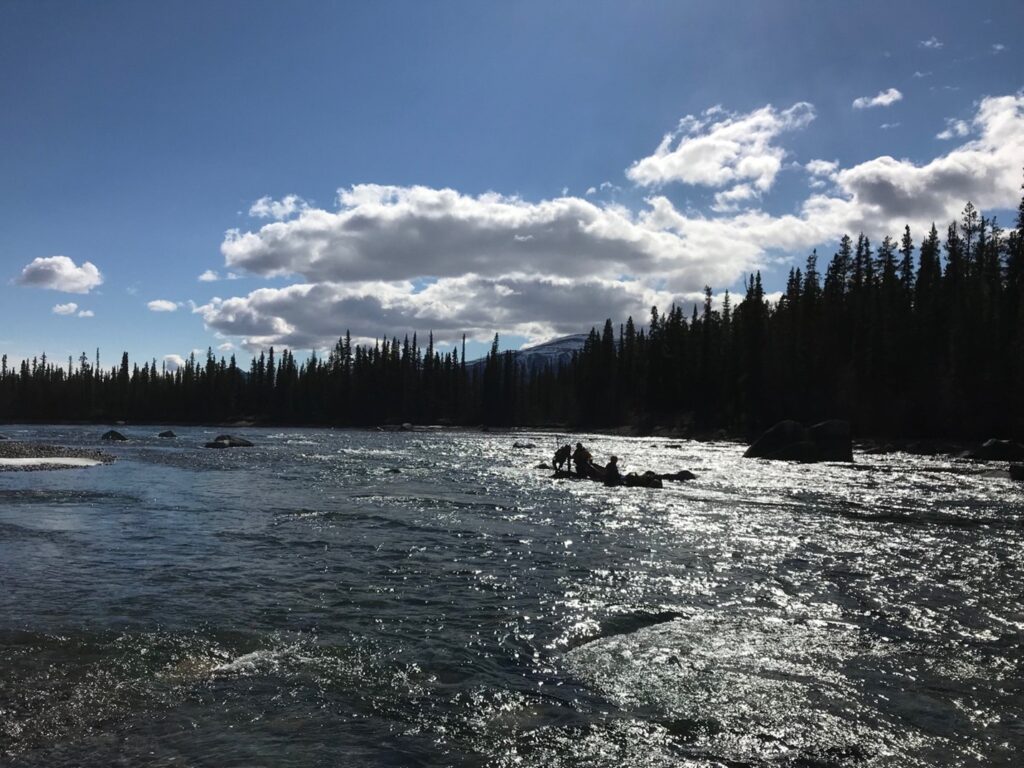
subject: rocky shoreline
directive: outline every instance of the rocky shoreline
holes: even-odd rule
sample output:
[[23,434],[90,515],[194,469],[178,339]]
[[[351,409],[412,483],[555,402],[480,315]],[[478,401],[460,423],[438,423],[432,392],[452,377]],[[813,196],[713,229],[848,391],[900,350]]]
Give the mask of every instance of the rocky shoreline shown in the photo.
[[[75,448],[55,445],[4,440],[0,442],[0,459],[36,459],[41,461],[35,464],[7,466],[0,465],[0,471],[33,471],[75,468],[77,465],[57,463],[62,460],[83,460],[105,464],[109,464],[115,461],[115,457],[100,450],[79,447]],[[55,459],[53,463],[46,462],[47,459]]]

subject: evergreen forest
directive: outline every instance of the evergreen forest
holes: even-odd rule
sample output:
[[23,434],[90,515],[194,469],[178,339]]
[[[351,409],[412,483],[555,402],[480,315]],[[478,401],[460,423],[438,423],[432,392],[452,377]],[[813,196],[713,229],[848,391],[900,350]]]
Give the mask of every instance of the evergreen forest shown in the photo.
[[346,333],[328,354],[299,360],[288,350],[264,350],[246,368],[211,352],[172,371],[154,361],[132,362],[125,353],[117,366],[102,368],[99,353],[58,362],[44,355],[9,367],[6,355],[0,366],[0,421],[64,421],[162,423],[225,423],[244,419],[267,424],[370,426],[390,423],[597,428],[630,427],[642,433],[656,426],[749,435],[785,417],[807,422],[828,418],[847,418],[858,436],[976,438],[1024,435],[1024,199],[1009,232],[968,203],[960,218],[940,231],[934,226],[918,241],[909,229],[874,244],[865,236],[844,236],[827,264],[815,252],[791,272],[778,300],[767,299],[759,272],[745,279],[745,295],[713,302],[709,286],[703,306],[654,308],[647,317],[592,329],[583,348],[567,364],[536,370],[519,364],[512,352],[499,352],[497,335],[486,359],[468,362],[457,348],[440,353],[431,336],[384,339],[370,346],[354,344]]

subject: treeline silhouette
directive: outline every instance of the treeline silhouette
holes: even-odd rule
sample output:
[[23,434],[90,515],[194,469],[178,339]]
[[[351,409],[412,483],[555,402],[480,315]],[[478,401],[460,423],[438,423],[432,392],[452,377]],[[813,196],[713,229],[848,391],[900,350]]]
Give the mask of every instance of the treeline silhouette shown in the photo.
[[642,326],[630,318],[616,329],[609,319],[567,364],[538,370],[522,365],[512,352],[498,352],[498,336],[483,361],[466,362],[464,348],[440,352],[431,335],[423,348],[414,336],[357,346],[346,333],[325,358],[313,354],[300,363],[289,350],[261,352],[244,371],[232,358],[192,358],[173,371],[155,360],[132,364],[125,353],[117,367],[101,369],[99,354],[58,365],[44,355],[9,370],[5,355],[0,366],[0,419],[7,421],[108,421],[206,423],[251,419],[261,423],[360,426],[394,423],[470,425],[565,425],[579,428],[632,426],[643,432],[659,425],[682,429],[752,433],[780,419],[847,418],[860,435],[971,437],[1024,434],[1024,199],[1009,233],[969,204],[941,236],[934,225],[917,247],[908,226],[897,241],[887,236],[876,247],[863,235],[843,238],[823,272],[815,251],[802,269],[792,268],[782,297],[770,302],[757,272],[745,281],[745,296],[735,304],[727,292],[718,305],[709,287],[688,318],[681,306],[651,313]]

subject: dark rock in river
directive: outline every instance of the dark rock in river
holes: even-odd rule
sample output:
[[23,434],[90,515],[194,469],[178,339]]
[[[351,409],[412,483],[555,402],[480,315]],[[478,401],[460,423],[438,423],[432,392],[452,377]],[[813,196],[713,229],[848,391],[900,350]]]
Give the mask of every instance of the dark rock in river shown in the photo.
[[807,463],[828,461],[839,462],[853,462],[851,431],[849,423],[841,420],[830,420],[806,427],[795,421],[787,420],[778,423],[767,431],[747,449],[743,457],[795,461]]
[[663,480],[686,481],[696,479],[696,475],[690,471],[686,470],[681,470],[675,473],[669,473],[658,475]]
[[1024,464],[1011,464],[1009,467],[1010,478],[1018,481],[1024,481]]
[[530,449],[537,448],[535,444],[527,442],[518,442],[513,443],[513,448],[518,449]]
[[964,454],[966,458],[982,461],[1024,461],[1024,446],[1012,440],[989,439],[979,448]]
[[127,439],[124,435],[119,432],[115,430],[109,430],[101,436],[101,439],[107,441],[127,441]]
[[169,430],[158,433],[158,437],[163,438],[177,438],[176,434],[170,430]]
[[245,439],[229,435],[219,435],[212,441],[205,444],[206,448],[223,448],[246,447],[253,447],[253,443]]
[[630,473],[622,477],[622,484],[627,487],[663,488],[662,477],[651,471],[647,471],[642,474]]
[[547,463],[545,462],[541,462],[535,467],[538,469],[552,469],[553,467]]

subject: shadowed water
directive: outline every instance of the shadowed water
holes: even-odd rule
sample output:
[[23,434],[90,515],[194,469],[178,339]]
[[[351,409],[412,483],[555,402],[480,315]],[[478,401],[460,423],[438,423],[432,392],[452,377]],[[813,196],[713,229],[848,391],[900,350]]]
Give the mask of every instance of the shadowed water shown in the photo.
[[[0,764],[14,766],[108,765],[625,766],[1012,766],[1024,748],[1024,487],[989,467],[909,455],[857,456],[857,465],[800,465],[741,460],[741,446],[593,436],[586,441],[599,459],[615,452],[628,469],[693,470],[699,479],[653,491],[554,481],[533,467],[564,440],[550,435],[239,429],[256,448],[214,451],[200,447],[215,431],[175,427],[178,440],[157,440],[157,428],[128,427],[129,443],[103,447],[119,457],[111,466],[0,475]],[[96,447],[101,428],[4,428],[9,437]],[[537,449],[512,449],[515,440],[534,442]]]

